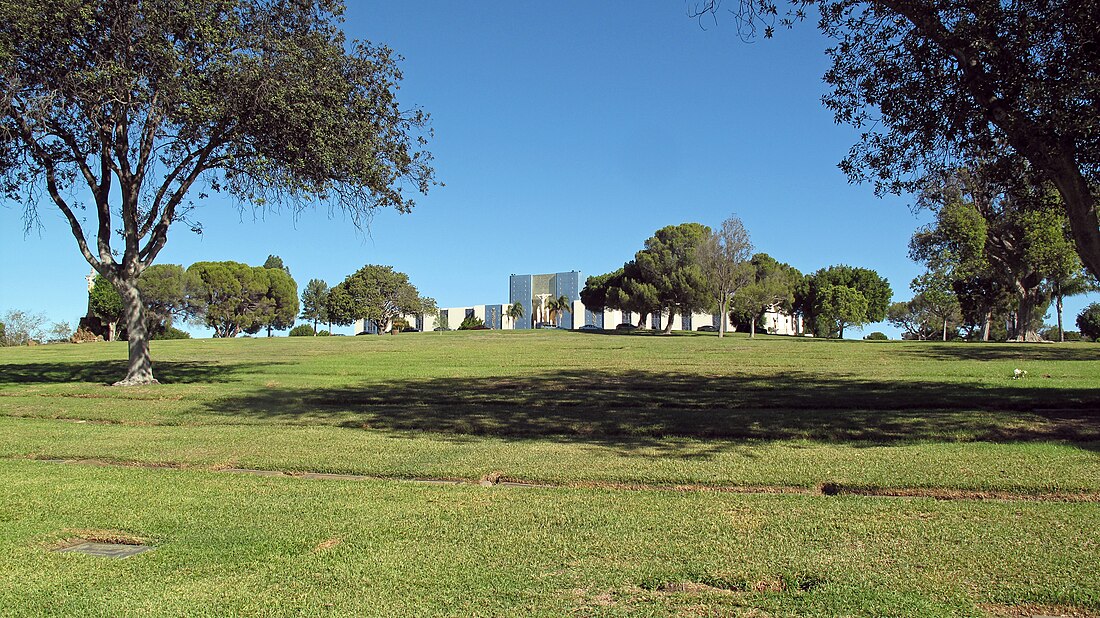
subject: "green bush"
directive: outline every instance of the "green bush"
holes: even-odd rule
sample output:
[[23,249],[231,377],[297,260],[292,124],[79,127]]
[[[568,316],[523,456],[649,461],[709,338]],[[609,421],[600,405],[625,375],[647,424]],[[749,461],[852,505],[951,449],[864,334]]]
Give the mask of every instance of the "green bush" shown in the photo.
[[870,341],[884,341],[889,340],[887,335],[879,331],[874,331],[865,336],[864,339]]
[[317,334],[312,326],[308,324],[302,324],[295,327],[290,330],[288,336],[293,337],[309,337],[314,336]]
[[471,314],[471,315],[465,317],[457,330],[471,330],[480,329],[477,327],[484,327],[484,321],[476,316]]
[[155,340],[169,340],[190,339],[191,337],[190,333],[174,327],[169,326],[162,332],[156,333],[151,337]]
[[317,331],[317,336],[322,337],[331,336],[331,332],[327,330],[322,330],[318,332]]

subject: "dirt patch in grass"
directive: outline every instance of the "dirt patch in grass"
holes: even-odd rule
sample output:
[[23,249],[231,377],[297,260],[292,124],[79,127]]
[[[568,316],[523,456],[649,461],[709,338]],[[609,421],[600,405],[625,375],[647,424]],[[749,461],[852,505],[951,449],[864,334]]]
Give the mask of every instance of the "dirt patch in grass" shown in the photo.
[[343,543],[343,538],[339,537],[333,537],[318,543],[313,550],[313,554],[331,549]]
[[824,483],[818,486],[818,492],[824,496],[853,495],[873,497],[928,498],[940,500],[969,500],[973,501],[990,500],[1013,501],[1075,502],[1100,503],[1100,492],[1048,492],[1029,494],[1003,491],[983,490],[966,490],[939,488],[892,488],[854,487],[833,483]]

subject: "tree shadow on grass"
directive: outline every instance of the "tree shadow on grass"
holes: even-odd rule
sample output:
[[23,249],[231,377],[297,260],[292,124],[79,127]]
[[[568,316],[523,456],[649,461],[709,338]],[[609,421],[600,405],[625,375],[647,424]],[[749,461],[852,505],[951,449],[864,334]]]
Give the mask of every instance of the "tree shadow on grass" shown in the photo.
[[897,350],[899,356],[929,360],[964,361],[1017,361],[1021,364],[1042,361],[1067,361],[1100,362],[1100,345],[1090,344],[1032,344],[1010,343],[961,343],[926,342],[913,345],[908,345]]
[[[124,378],[128,369],[128,362],[123,360],[105,360],[107,361],[0,364],[0,384],[65,383],[78,383],[111,384]],[[276,363],[238,363],[226,364],[204,361],[160,361],[153,364],[154,376],[163,383],[187,384],[200,383],[222,383],[236,380],[236,376],[256,368],[269,366]]]
[[454,439],[475,436],[522,439],[541,437],[635,448],[652,446],[669,437],[741,441],[806,440],[872,445],[921,442],[991,441],[995,442],[1050,441],[1100,444],[1100,389],[1058,389],[1012,383],[994,387],[975,384],[873,381],[795,372],[771,378],[712,377],[639,371],[562,370],[535,376],[484,378],[435,378],[318,389],[270,388],[209,403],[211,413],[288,423],[329,424],[402,434],[434,431]]

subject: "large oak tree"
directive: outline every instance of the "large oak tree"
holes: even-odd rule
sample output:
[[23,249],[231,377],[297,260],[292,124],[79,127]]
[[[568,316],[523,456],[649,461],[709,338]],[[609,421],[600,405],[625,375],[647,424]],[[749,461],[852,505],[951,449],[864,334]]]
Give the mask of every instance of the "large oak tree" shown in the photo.
[[358,223],[378,206],[407,211],[414,205],[403,189],[425,192],[434,181],[429,155],[423,151],[426,115],[399,107],[395,94],[401,75],[391,49],[364,42],[347,42],[339,26],[344,3],[335,0],[39,0],[32,3],[0,0],[0,187],[9,198],[25,202],[32,222],[40,205],[51,202],[66,218],[82,256],[123,296],[129,340],[129,369],[121,384],[154,383],[138,277],[158,257],[175,223],[199,229],[188,195],[202,199],[209,192],[222,192],[242,205],[300,208],[318,202],[343,209]]

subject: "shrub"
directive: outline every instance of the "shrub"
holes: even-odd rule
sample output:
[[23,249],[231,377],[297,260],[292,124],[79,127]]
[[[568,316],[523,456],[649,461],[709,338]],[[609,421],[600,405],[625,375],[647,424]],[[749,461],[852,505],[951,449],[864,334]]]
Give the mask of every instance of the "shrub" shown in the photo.
[[865,336],[864,339],[870,341],[884,341],[889,340],[887,335],[879,331],[874,331]]
[[1076,324],[1079,328],[1080,334],[1094,341],[1100,340],[1100,303],[1092,303],[1083,310],[1076,318]]
[[1066,342],[1070,342],[1072,341],[1077,342],[1082,340],[1082,334],[1076,331],[1064,331],[1063,335]]
[[327,330],[322,330],[318,332],[317,331],[317,336],[322,337],[331,336],[331,332]]
[[[484,330],[484,321],[476,316],[471,314],[465,317],[457,330]],[[483,328],[476,328],[481,327]]]
[[314,336],[317,334],[312,325],[306,324],[303,324],[296,326],[290,330],[288,336],[293,337],[309,337]]
[[155,340],[171,340],[190,339],[191,335],[186,331],[170,326],[168,326],[161,332],[155,334],[152,338]]

